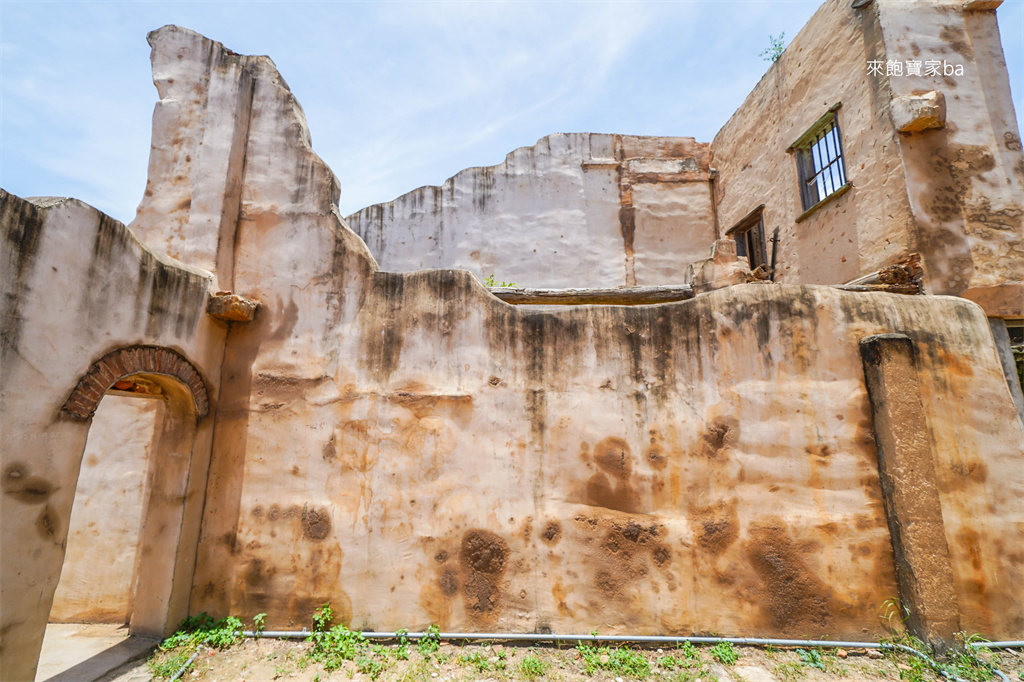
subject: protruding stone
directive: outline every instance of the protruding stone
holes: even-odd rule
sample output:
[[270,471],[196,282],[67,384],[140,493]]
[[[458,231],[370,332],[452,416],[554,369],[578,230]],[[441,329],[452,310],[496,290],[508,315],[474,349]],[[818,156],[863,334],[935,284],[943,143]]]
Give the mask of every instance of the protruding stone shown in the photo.
[[722,239],[714,242],[711,247],[711,258],[690,264],[687,269],[684,278],[685,283],[693,287],[695,293],[702,293],[738,284],[746,283],[754,279],[749,271],[747,259],[737,255],[737,249],[736,242],[732,239]]
[[1002,4],[1003,0],[966,0],[963,4],[963,11],[982,11],[995,10]]
[[252,320],[259,303],[255,300],[246,298],[230,292],[219,292],[211,296],[207,311],[212,316],[223,321],[236,322],[248,322]]
[[895,97],[892,101],[891,108],[894,124],[898,131],[912,133],[932,129],[945,128],[946,110],[944,95],[936,90],[921,94],[909,95]]

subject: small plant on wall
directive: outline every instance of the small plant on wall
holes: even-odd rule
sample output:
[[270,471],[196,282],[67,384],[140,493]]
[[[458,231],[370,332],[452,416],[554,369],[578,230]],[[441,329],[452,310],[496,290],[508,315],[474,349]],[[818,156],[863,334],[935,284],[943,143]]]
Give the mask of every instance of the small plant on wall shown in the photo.
[[784,37],[785,35],[784,30],[777,38],[769,34],[770,46],[758,54],[763,60],[773,62],[777,61],[781,56],[785,48]]
[[485,286],[489,288],[497,287],[504,288],[513,288],[519,286],[513,282],[509,282],[501,281],[501,284],[497,283],[493,273],[489,276],[485,277]]

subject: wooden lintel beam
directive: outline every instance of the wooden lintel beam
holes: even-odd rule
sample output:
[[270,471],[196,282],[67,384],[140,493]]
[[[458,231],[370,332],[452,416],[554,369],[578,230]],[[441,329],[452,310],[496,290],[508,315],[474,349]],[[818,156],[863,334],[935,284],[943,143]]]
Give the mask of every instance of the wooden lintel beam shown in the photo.
[[493,288],[489,288],[490,293],[507,303],[518,305],[649,305],[687,300],[693,298],[694,294],[693,288],[684,284],[674,286],[629,286],[613,288],[578,289]]

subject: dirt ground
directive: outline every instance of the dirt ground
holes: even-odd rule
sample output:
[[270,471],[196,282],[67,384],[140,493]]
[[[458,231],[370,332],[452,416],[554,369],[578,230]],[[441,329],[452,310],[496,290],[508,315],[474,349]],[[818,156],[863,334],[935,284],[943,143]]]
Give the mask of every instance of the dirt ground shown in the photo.
[[[883,680],[917,682],[939,679],[936,673],[913,656],[887,654],[861,649],[848,650],[741,647],[713,651],[711,647],[646,649],[628,648],[522,646],[513,644],[465,645],[442,643],[432,652],[419,651],[414,641],[403,647],[393,644],[374,647],[367,643],[357,661],[338,661],[341,667],[329,673],[321,663],[310,660],[311,645],[305,642],[265,639],[245,641],[223,650],[203,651],[194,665],[181,679],[209,682],[265,682],[276,680],[311,682],[354,680],[453,682],[479,680],[507,681],[534,680],[621,682],[628,680],[669,680],[683,682],[874,682]],[[1024,652],[1017,650],[981,651],[979,656],[1005,673],[1011,682],[1024,682]],[[148,663],[140,663],[110,679],[119,682],[147,680],[162,666],[168,670],[169,654],[159,653]],[[999,679],[981,665],[961,667],[956,672],[969,682]]]

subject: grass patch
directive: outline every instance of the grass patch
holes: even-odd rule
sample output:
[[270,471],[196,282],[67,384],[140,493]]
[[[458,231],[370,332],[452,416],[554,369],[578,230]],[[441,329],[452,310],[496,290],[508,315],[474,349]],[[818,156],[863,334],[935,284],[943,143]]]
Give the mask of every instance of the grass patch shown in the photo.
[[549,669],[550,665],[538,657],[532,650],[518,665],[518,672],[525,678],[529,680],[536,680],[544,677]]
[[613,648],[606,646],[599,647],[581,644],[576,647],[582,661],[584,672],[589,675],[593,675],[596,671],[601,670],[617,676],[630,677],[637,679],[646,679],[651,673],[650,664],[645,655],[641,652],[625,648]]
[[183,666],[200,645],[218,649],[226,648],[241,640],[242,623],[238,618],[228,617],[216,620],[205,612],[198,615],[184,619],[176,632],[161,643],[157,651],[148,661],[148,667],[155,678],[169,678]]

